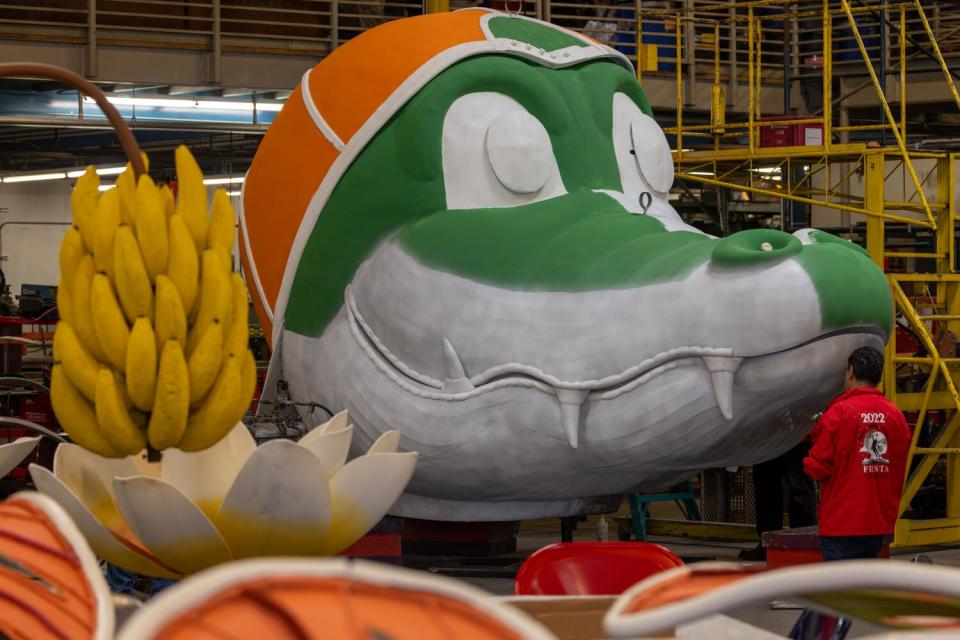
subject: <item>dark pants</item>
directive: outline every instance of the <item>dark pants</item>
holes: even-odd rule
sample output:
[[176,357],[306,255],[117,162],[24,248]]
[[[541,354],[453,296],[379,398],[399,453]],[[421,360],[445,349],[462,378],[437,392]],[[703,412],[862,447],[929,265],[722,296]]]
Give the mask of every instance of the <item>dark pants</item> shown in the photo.
[[753,466],[753,480],[755,491],[756,513],[756,529],[759,536],[768,531],[775,531],[783,528],[784,505],[784,485],[789,495],[789,525],[793,528],[816,524],[816,489],[814,483],[805,473],[803,467],[803,460],[807,455],[811,446],[807,443],[802,443],[778,457]]
[[820,536],[820,544],[824,561],[831,561],[855,559],[866,559],[879,558],[886,536],[882,535],[870,535],[866,536]]

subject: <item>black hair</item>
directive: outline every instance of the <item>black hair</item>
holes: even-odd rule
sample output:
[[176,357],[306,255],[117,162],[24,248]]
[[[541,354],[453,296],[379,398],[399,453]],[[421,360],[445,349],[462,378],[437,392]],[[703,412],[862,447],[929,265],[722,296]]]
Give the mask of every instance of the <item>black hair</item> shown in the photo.
[[882,352],[873,347],[866,346],[859,348],[852,352],[848,359],[848,365],[852,368],[853,376],[859,380],[868,382],[875,387],[881,381],[884,363],[884,357]]

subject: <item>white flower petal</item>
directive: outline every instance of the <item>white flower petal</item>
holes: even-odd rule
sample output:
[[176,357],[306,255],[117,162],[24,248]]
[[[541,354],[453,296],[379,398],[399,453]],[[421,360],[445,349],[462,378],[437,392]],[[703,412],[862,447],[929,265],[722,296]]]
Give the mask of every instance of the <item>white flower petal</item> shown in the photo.
[[113,479],[113,487],[118,506],[132,529],[150,551],[168,565],[186,574],[193,573],[214,565],[229,561],[231,557],[225,542],[206,515],[181,492],[176,488],[161,480],[143,477]]
[[39,435],[35,437],[20,437],[13,441],[0,446],[0,477],[4,476],[17,466],[34,449],[41,438]]
[[330,479],[330,498],[332,506],[332,522],[324,551],[329,554],[338,553],[367,533],[388,511],[404,490],[412,475],[416,464],[417,452],[402,453],[373,453],[354,459]]
[[353,430],[353,425],[348,425],[336,431],[328,431],[318,428],[311,431],[301,438],[297,444],[309,450],[317,457],[329,476],[331,476],[343,466],[349,452]]
[[268,555],[315,555],[321,551],[330,520],[330,505],[327,474],[314,454],[305,448],[287,440],[274,440],[257,448],[244,465],[223,501],[215,522],[235,558]]
[[237,475],[256,448],[256,443],[243,423],[238,423],[227,436],[210,448],[194,453],[188,453],[175,449],[169,449],[164,452],[161,464],[161,479],[175,487],[194,503],[213,521],[223,499]]
[[317,426],[314,430],[322,430],[325,432],[335,432],[347,427],[349,422],[349,415],[347,410],[342,410],[329,419],[329,420],[321,425]]
[[88,469],[99,477],[109,493],[112,478],[135,475],[139,475],[139,468],[133,457],[117,458],[106,458],[94,453],[75,444],[67,443],[58,446],[54,454],[53,471],[56,476],[84,501],[83,495],[80,494],[82,471]]
[[136,552],[116,538],[93,514],[67,486],[48,470],[36,464],[31,464],[29,470],[34,483],[39,491],[55,500],[70,516],[84,535],[96,554],[111,563],[135,572],[156,577],[177,578],[179,574],[164,568]]
[[398,451],[401,436],[399,431],[393,430],[383,433],[371,446],[368,451],[368,454],[375,453],[394,453]]

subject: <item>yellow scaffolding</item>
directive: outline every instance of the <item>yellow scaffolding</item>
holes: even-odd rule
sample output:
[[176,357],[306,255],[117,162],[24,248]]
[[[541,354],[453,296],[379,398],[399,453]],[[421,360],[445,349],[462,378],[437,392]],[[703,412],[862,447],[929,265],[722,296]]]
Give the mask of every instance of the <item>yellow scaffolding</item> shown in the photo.
[[[854,7],[846,0],[840,0],[838,12],[829,0],[823,0],[821,12],[806,14],[823,16],[823,113],[790,118],[761,118],[763,21],[797,19],[797,1],[731,2],[697,10],[730,10],[727,20],[746,22],[747,46],[747,121],[734,122],[724,113],[725,101],[721,99],[719,37],[713,37],[714,83],[709,124],[684,124],[682,62],[684,45],[682,22],[705,23],[704,14],[686,10],[656,10],[642,15],[674,16],[676,58],[677,125],[666,130],[676,136],[675,160],[679,179],[762,197],[784,200],[865,216],[867,251],[882,269],[890,259],[931,260],[936,267],[931,273],[887,273],[899,322],[910,330],[922,346],[922,354],[897,354],[895,334],[889,339],[883,385],[884,393],[914,418],[914,431],[895,541],[898,547],[960,542],[960,354],[945,353],[940,340],[946,335],[960,335],[960,278],[954,257],[956,209],[955,181],[957,154],[915,151],[907,147],[907,14],[914,14],[921,23],[953,97],[960,108],[960,96],[920,1],[884,2]],[[885,119],[881,124],[833,126],[833,32],[836,21],[846,22],[862,60],[868,86],[872,85]],[[898,22],[899,114],[893,114],[856,19],[866,11],[891,11]],[[760,145],[761,127],[779,124],[815,124],[823,127],[822,145],[766,148]],[[912,503],[935,474],[946,479],[946,506],[943,518],[919,520],[908,517]],[[887,233],[892,222],[933,233],[934,251],[897,251]],[[834,142],[834,135],[855,131],[873,131],[890,134],[897,144],[891,147]],[[712,149],[684,149],[684,140],[712,140]],[[902,194],[888,198],[888,186],[902,182]],[[862,194],[851,188],[852,176],[862,176]],[[781,13],[759,15],[755,9],[772,5]],[[842,177],[833,183],[833,171],[839,167]],[[730,146],[734,140],[746,138],[744,146]]]

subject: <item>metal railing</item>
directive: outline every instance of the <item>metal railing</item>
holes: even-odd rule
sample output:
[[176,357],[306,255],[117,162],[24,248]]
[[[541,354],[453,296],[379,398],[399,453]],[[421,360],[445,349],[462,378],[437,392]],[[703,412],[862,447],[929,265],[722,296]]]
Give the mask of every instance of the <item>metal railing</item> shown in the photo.
[[[390,20],[423,13],[435,0],[150,0],[0,0],[0,37],[55,42],[86,43],[94,52],[97,45],[140,46],[322,56],[358,33]],[[785,75],[801,80],[820,76],[823,64],[823,0],[720,2],[709,0],[595,0],[485,0],[480,4],[550,21],[586,34],[621,51],[649,74],[670,76],[680,64],[686,77],[709,80],[715,76],[714,61],[719,61],[719,77],[726,82],[746,83],[750,54],[756,55],[758,83],[782,84]],[[897,8],[911,2],[891,3],[855,0],[850,9],[857,16],[864,48],[881,69],[892,69],[900,43]],[[934,34],[947,60],[960,59],[960,6],[927,6],[928,25],[916,13],[908,10],[904,26],[906,56],[917,61],[917,43],[927,42],[927,27]],[[847,26],[836,23],[831,32],[834,77],[863,74],[857,38]],[[841,0],[827,3],[834,16],[843,13]],[[745,45],[753,26],[757,47],[752,51]],[[475,6],[475,1],[454,2],[454,7]],[[678,48],[677,33],[684,41]]]
[[422,14],[425,10],[423,0],[234,0],[18,0],[14,2],[0,2],[0,37],[51,42],[86,43],[93,51],[98,44],[114,46],[142,46],[239,52],[322,56],[359,33],[390,20]]

